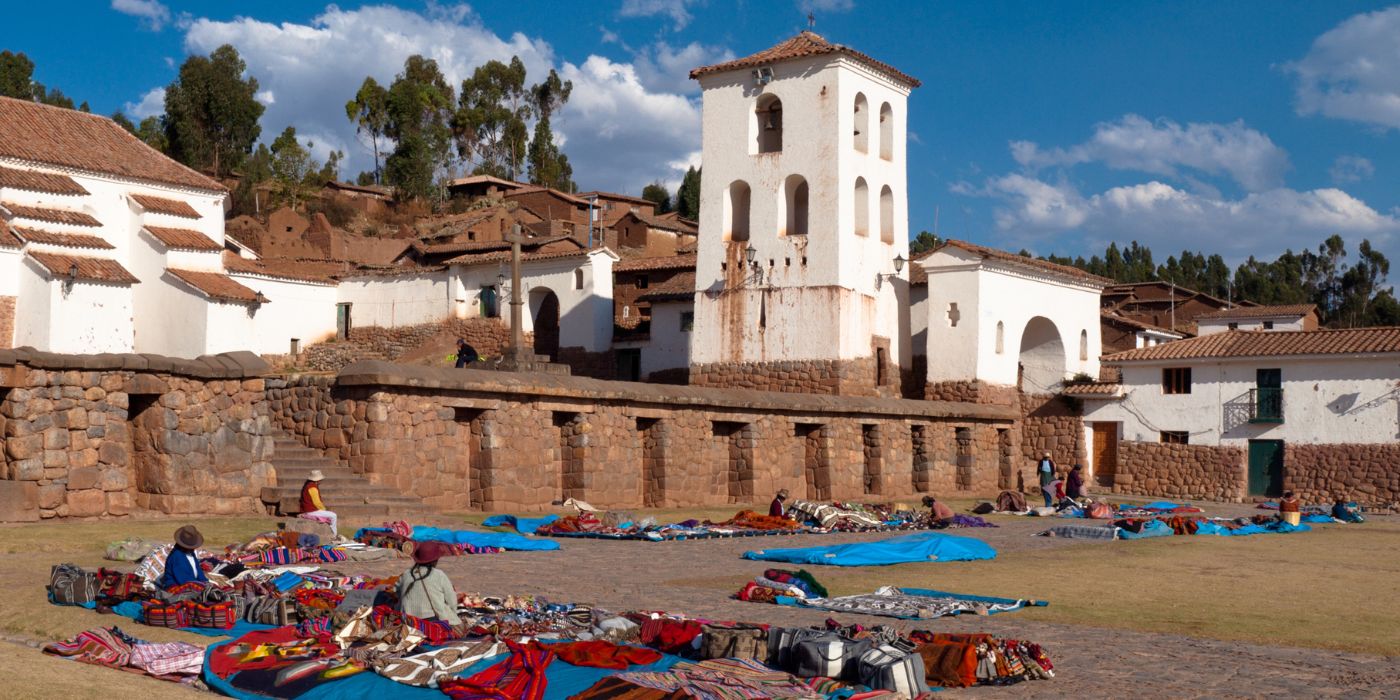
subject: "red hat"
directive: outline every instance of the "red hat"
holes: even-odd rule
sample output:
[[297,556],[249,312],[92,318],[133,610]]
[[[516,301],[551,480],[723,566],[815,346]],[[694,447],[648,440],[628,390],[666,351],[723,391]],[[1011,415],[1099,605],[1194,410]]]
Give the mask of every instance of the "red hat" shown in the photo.
[[435,563],[441,559],[443,546],[439,543],[433,541],[419,542],[414,549],[412,556],[415,563],[420,564],[430,564]]

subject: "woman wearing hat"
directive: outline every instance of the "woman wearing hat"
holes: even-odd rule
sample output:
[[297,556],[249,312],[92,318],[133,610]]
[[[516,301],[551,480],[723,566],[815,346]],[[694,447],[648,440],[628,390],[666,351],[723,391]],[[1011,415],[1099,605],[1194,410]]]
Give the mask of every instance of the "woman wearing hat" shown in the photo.
[[787,489],[782,489],[778,491],[770,505],[769,515],[772,517],[786,517],[785,510],[785,502],[789,497],[789,493]]
[[455,626],[462,623],[457,613],[457,594],[448,575],[435,567],[442,554],[443,545],[437,542],[426,541],[418,543],[413,552],[414,565],[399,577],[397,588],[402,613],[420,618],[439,620]]
[[167,556],[164,572],[158,583],[163,590],[185,583],[196,582],[208,583],[208,579],[199,564],[196,551],[204,542],[202,535],[193,525],[184,525],[175,532],[175,544]]
[[300,511],[298,517],[310,519],[328,519],[333,536],[338,537],[336,513],[328,510],[322,501],[319,490],[319,484],[325,477],[319,469],[314,469],[309,475],[301,490],[300,501]]

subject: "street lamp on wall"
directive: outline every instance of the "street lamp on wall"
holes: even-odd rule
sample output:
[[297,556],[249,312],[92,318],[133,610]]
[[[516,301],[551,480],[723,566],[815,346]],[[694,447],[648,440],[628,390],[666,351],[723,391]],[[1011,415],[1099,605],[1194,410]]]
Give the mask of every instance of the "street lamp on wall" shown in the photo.
[[756,284],[762,284],[763,280],[763,271],[761,266],[757,261],[757,250],[751,242],[745,250],[745,258],[748,266],[752,272]]
[[877,290],[881,288],[885,278],[895,278],[899,275],[907,261],[902,255],[897,255],[893,260],[894,273],[877,273],[876,282],[876,286]]
[[76,282],[78,275],[78,266],[74,263],[70,263],[66,276],[63,281],[63,291],[65,295],[71,292]]

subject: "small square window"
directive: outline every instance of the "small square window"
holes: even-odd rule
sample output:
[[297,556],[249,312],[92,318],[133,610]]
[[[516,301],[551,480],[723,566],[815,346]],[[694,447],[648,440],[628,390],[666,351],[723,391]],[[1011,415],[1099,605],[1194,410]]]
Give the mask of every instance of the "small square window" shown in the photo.
[[680,319],[680,332],[688,332],[692,331],[694,323],[694,312],[682,312]]
[[1274,321],[1263,321],[1262,325],[1264,330],[1272,330],[1274,327]]
[[1191,368],[1163,368],[1162,373],[1162,386],[1163,394],[1191,394]]
[[1227,326],[1229,330],[1238,330],[1238,322],[1228,322]]
[[1160,431],[1160,442],[1163,444],[1189,444],[1189,433],[1186,431]]
[[644,289],[648,288],[648,283],[649,281],[647,275],[638,275],[635,279],[635,287],[638,289]]

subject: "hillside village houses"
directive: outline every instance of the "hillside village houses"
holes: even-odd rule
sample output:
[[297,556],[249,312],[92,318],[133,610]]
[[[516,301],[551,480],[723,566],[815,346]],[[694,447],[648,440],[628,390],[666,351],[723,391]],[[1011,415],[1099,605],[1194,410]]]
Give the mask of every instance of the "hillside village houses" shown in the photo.
[[[451,212],[388,224],[376,239],[340,231],[323,216],[289,212],[225,222],[226,187],[166,158],[103,117],[0,98],[0,342],[58,353],[153,353],[189,358],[242,349],[288,364],[332,340],[353,361],[361,332],[446,324],[491,339],[485,354],[500,353],[506,336],[511,231],[521,232],[522,322],[534,352],[588,377],[891,401],[879,410],[975,417],[943,443],[927,433],[943,424],[860,424],[866,486],[880,481],[882,460],[912,460],[916,485],[934,483],[918,473],[946,463],[958,488],[972,488],[971,454],[996,454],[997,472],[975,483],[1015,488],[1020,464],[1049,449],[1062,465],[1083,461],[1103,488],[1165,496],[1238,498],[1275,494],[1283,484],[1317,498],[1336,486],[1398,498],[1400,333],[1393,329],[1319,330],[1312,309],[1239,306],[1165,283],[1121,285],[1073,268],[952,239],[911,261],[908,242],[907,99],[919,80],[856,50],[806,32],[753,55],[693,70],[703,97],[701,214],[698,223],[660,214],[644,199],[599,191],[574,194],[482,175],[450,182]],[[821,457],[835,432],[822,422],[797,422],[785,430]],[[360,212],[394,210],[381,191],[327,186],[324,197],[359,197]],[[560,437],[579,414],[554,412]],[[753,428],[723,427],[734,441]]]

